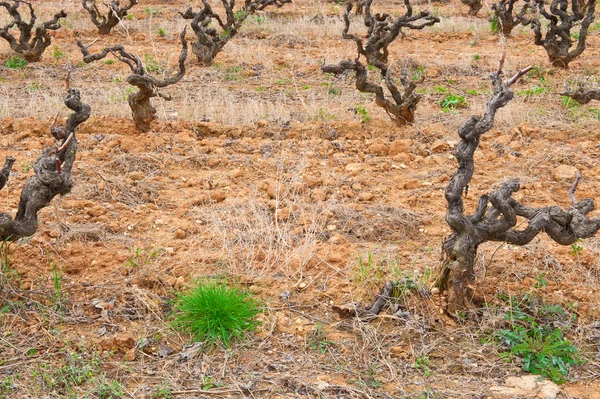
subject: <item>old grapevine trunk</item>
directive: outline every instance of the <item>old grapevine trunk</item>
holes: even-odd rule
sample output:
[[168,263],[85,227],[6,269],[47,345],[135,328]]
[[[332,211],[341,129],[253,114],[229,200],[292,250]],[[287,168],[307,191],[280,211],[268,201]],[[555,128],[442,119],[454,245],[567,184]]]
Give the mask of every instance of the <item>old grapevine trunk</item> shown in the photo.
[[[468,185],[474,173],[474,154],[479,144],[481,136],[492,128],[497,110],[507,104],[514,96],[509,87],[532,68],[525,68],[505,82],[501,79],[503,60],[501,60],[499,70],[491,76],[493,87],[493,96],[488,102],[483,117],[473,116],[459,129],[460,142],[455,152],[459,168],[450,181],[445,191],[448,208],[446,219],[453,232],[444,242],[443,248],[446,258],[442,265],[438,283],[441,289],[447,291],[448,299],[448,313],[454,314],[458,311],[472,307],[475,256],[479,245],[487,241],[498,241],[520,246],[528,243],[541,232],[545,232],[556,242],[562,245],[570,245],[578,239],[593,236],[600,228],[600,218],[588,219],[587,214],[594,209],[593,199],[576,200],[574,193],[579,180],[578,176],[570,192],[574,205],[565,211],[556,205],[537,209],[523,205],[511,196],[521,188],[517,180],[508,180],[490,194],[481,196],[474,214],[465,215],[462,194],[468,190]],[[516,230],[517,217],[525,218],[529,224],[522,230]]]

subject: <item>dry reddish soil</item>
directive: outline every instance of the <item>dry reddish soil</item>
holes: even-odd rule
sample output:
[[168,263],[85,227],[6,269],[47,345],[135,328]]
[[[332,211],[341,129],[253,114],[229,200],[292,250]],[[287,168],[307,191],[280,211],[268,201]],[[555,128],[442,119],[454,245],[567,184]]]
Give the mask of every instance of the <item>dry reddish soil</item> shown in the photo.
[[[398,302],[410,315],[408,321],[394,318],[388,310],[370,323],[342,317],[331,306],[355,302],[369,303],[386,280],[408,278],[427,286],[440,262],[442,240],[448,235],[443,191],[457,164],[451,153],[458,140],[457,127],[471,115],[480,113],[490,92],[489,77],[504,47],[507,54],[507,74],[532,63],[536,70],[515,86],[516,98],[498,113],[495,128],[484,136],[475,158],[476,169],[465,204],[473,210],[479,197],[510,177],[520,178],[523,188],[514,196],[528,206],[571,205],[568,191],[573,181],[571,166],[582,172],[577,198],[593,197],[600,204],[598,105],[572,106],[558,96],[565,81],[599,70],[600,30],[591,30],[586,51],[567,72],[550,68],[544,49],[535,46],[529,29],[517,27],[513,38],[502,40],[490,32],[487,6],[478,17],[466,17],[465,6],[457,2],[419,6],[433,9],[443,23],[397,40],[390,49],[396,70],[406,63],[426,75],[419,89],[423,96],[413,126],[395,127],[369,96],[356,92],[351,77],[340,79],[320,73],[320,64],[354,57],[354,45],[340,39],[342,6],[324,1],[300,1],[249,20],[209,68],[198,66],[190,53],[188,72],[180,84],[164,89],[173,101],[154,100],[160,116],[150,133],[135,132],[126,101],[128,69],[118,62],[82,65],[75,39],[91,43],[97,35],[78,2],[43,1],[39,13],[45,18],[64,6],[69,16],[41,61],[16,70],[0,66],[0,144],[5,154],[18,158],[3,196],[3,210],[14,215],[21,190],[40,151],[53,143],[48,129],[57,111],[62,121],[68,114],[62,104],[66,62],[72,64],[71,83],[92,108],[92,116],[78,131],[80,146],[73,172],[74,190],[40,212],[40,226],[34,237],[4,246],[0,330],[0,398],[98,397],[98,386],[117,381],[124,389],[123,397],[153,398],[165,390],[178,397],[465,398],[503,397],[493,387],[503,386],[507,377],[524,375],[518,359],[506,363],[492,337],[503,316],[499,294],[521,296],[528,292],[571,310],[576,319],[566,336],[579,347],[586,362],[572,370],[571,381],[561,387],[560,398],[597,398],[600,324],[600,238],[592,238],[578,244],[582,250],[559,246],[542,234],[524,248],[488,243],[479,248],[475,291],[484,309],[476,320],[450,318],[444,314],[444,293],[406,295]],[[170,328],[170,308],[176,292],[205,276],[225,276],[255,293],[265,306],[258,331],[245,342],[228,349],[203,350],[187,358],[180,354],[191,338]],[[188,6],[187,1],[141,1],[123,27],[97,40],[92,49],[119,42],[158,67],[158,75],[172,72],[179,54],[178,34],[185,24],[177,14]],[[80,385],[56,382],[66,368],[91,369]],[[438,102],[450,92],[465,97],[466,106],[444,113]],[[381,10],[403,12],[400,2],[386,0],[377,5]],[[13,55],[4,41],[0,43],[0,61]],[[358,107],[364,107],[371,120],[362,124]]]

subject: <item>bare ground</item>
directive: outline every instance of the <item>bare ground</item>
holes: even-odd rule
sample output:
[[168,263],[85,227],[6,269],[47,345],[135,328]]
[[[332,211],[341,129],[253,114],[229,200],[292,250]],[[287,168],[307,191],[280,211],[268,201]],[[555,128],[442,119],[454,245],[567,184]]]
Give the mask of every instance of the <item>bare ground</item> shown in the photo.
[[[341,318],[331,307],[350,302],[370,302],[385,280],[407,278],[427,284],[439,263],[441,242],[448,232],[443,191],[456,166],[451,151],[457,140],[456,128],[471,114],[481,112],[489,92],[488,75],[505,47],[508,73],[533,63],[537,72],[516,86],[517,98],[498,114],[496,128],[482,140],[466,205],[474,209],[478,197],[511,176],[522,179],[518,199],[531,206],[571,205],[567,192],[573,181],[552,173],[560,165],[575,166],[583,175],[577,197],[592,197],[600,204],[598,105],[571,107],[557,96],[565,80],[598,69],[599,30],[590,32],[589,47],[568,72],[550,69],[544,50],[533,45],[530,32],[522,28],[505,44],[490,32],[487,17],[467,18],[460,2],[433,7],[443,20],[441,25],[408,35],[391,48],[396,68],[408,62],[426,74],[415,126],[395,128],[369,97],[356,92],[351,81],[322,75],[319,64],[353,57],[353,45],[340,39],[342,7],[329,2],[306,1],[251,20],[208,69],[193,64],[181,83],[168,89],[174,101],[156,101],[160,119],[148,135],[135,132],[126,102],[126,70],[118,63],[81,66],[75,37],[91,43],[96,33],[77,4],[67,5],[67,25],[53,36],[59,52],[49,48],[41,62],[16,71],[0,66],[0,146],[18,159],[5,192],[5,211],[14,214],[21,189],[40,150],[50,144],[49,123],[62,106],[65,62],[75,65],[71,83],[92,107],[93,116],[79,130],[80,148],[74,170],[74,191],[40,213],[40,229],[31,239],[5,247],[0,314],[0,398],[94,397],[103,383],[119,382],[128,398],[154,397],[164,389],[179,397],[289,397],[472,398],[495,397],[492,387],[502,385],[507,377],[523,374],[518,361],[506,362],[492,336],[504,316],[499,294],[520,296],[529,291],[577,315],[567,337],[578,346],[587,362],[572,371],[573,380],[562,387],[561,398],[597,398],[599,324],[600,238],[580,242],[582,251],[561,247],[541,235],[525,248],[487,243],[479,252],[476,292],[487,306],[477,319],[454,320],[443,314],[444,294],[408,295],[399,302],[412,315],[405,321],[384,315],[368,323]],[[189,351],[190,338],[169,328],[169,313],[174,294],[200,276],[226,276],[255,293],[265,305],[258,333],[231,350]],[[118,41],[159,62],[166,73],[177,62],[177,35],[184,25],[176,13],[188,3],[153,1],[138,6],[131,21],[106,38],[100,38],[94,48]],[[448,93],[464,96],[468,107],[443,113],[438,101]],[[352,109],[363,105],[372,119],[364,124]],[[47,1],[41,15],[49,15],[64,3]],[[4,43],[0,43],[0,60],[13,56]],[[399,9],[397,2],[385,1],[384,9]],[[80,385],[71,376],[81,375]]]

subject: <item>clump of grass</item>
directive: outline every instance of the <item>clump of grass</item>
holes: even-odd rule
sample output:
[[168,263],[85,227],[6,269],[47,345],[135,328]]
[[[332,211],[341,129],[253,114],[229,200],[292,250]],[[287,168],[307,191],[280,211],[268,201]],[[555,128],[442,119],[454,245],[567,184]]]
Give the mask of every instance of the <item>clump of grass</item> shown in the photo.
[[246,337],[247,333],[254,330],[258,324],[256,317],[260,312],[259,302],[250,293],[228,285],[222,280],[200,280],[186,292],[180,294],[175,305],[174,324],[175,328],[191,333],[195,340],[202,341],[211,346],[220,341],[225,347],[229,347],[232,341],[241,341]]

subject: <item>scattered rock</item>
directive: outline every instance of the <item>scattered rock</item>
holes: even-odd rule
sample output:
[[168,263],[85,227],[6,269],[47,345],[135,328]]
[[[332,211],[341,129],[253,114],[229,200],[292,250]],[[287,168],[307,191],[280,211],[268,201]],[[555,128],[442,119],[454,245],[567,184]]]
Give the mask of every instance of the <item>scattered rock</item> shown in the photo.
[[314,188],[319,186],[322,185],[323,181],[322,179],[317,177],[313,175],[308,174],[303,176],[303,180],[306,185],[310,188]]
[[431,147],[431,151],[434,153],[441,153],[447,151],[451,149],[451,147],[449,143],[445,141],[437,141],[433,143]]
[[86,214],[93,217],[97,217],[103,215],[107,213],[107,210],[103,207],[99,205],[97,205],[91,208],[86,211]]
[[351,172],[360,171],[364,169],[364,165],[361,163],[350,163],[345,166],[345,170],[349,172]]
[[355,194],[352,189],[348,186],[346,185],[344,185],[340,187],[340,193],[344,196],[348,198],[354,198]]
[[177,239],[185,239],[187,235],[187,234],[184,230],[180,229],[177,229],[174,233],[174,238]]
[[403,186],[404,189],[410,189],[408,190],[415,189],[421,186],[421,183],[416,179],[411,179],[407,181],[406,181]]
[[568,165],[560,165],[552,171],[552,177],[557,181],[561,181],[574,182],[576,174],[579,171],[576,167]]
[[404,140],[397,140],[391,143],[388,154],[389,156],[393,156],[397,155],[401,153],[410,153],[411,151],[412,140],[406,139],[402,139]]
[[535,375],[525,375],[527,376],[515,377],[508,377],[504,386],[494,386],[489,389],[499,398],[513,398],[517,397],[522,398],[551,399],[556,399],[561,390],[554,382],[542,379],[542,377]]
[[132,180],[133,181],[138,181],[143,180],[146,176],[143,172],[139,171],[133,171],[128,174],[128,178]]
[[382,142],[376,142],[372,144],[371,144],[368,149],[371,154],[382,156],[388,154],[388,145]]
[[407,359],[410,355],[410,348],[408,348],[404,346],[395,346],[390,348],[390,353],[391,357]]
[[358,194],[357,198],[361,201],[371,201],[374,199],[375,195],[369,192],[362,192]]
[[117,353],[125,354],[135,347],[135,339],[131,335],[124,333],[118,333],[118,334],[102,339],[98,344],[99,349],[106,351],[111,351]]

